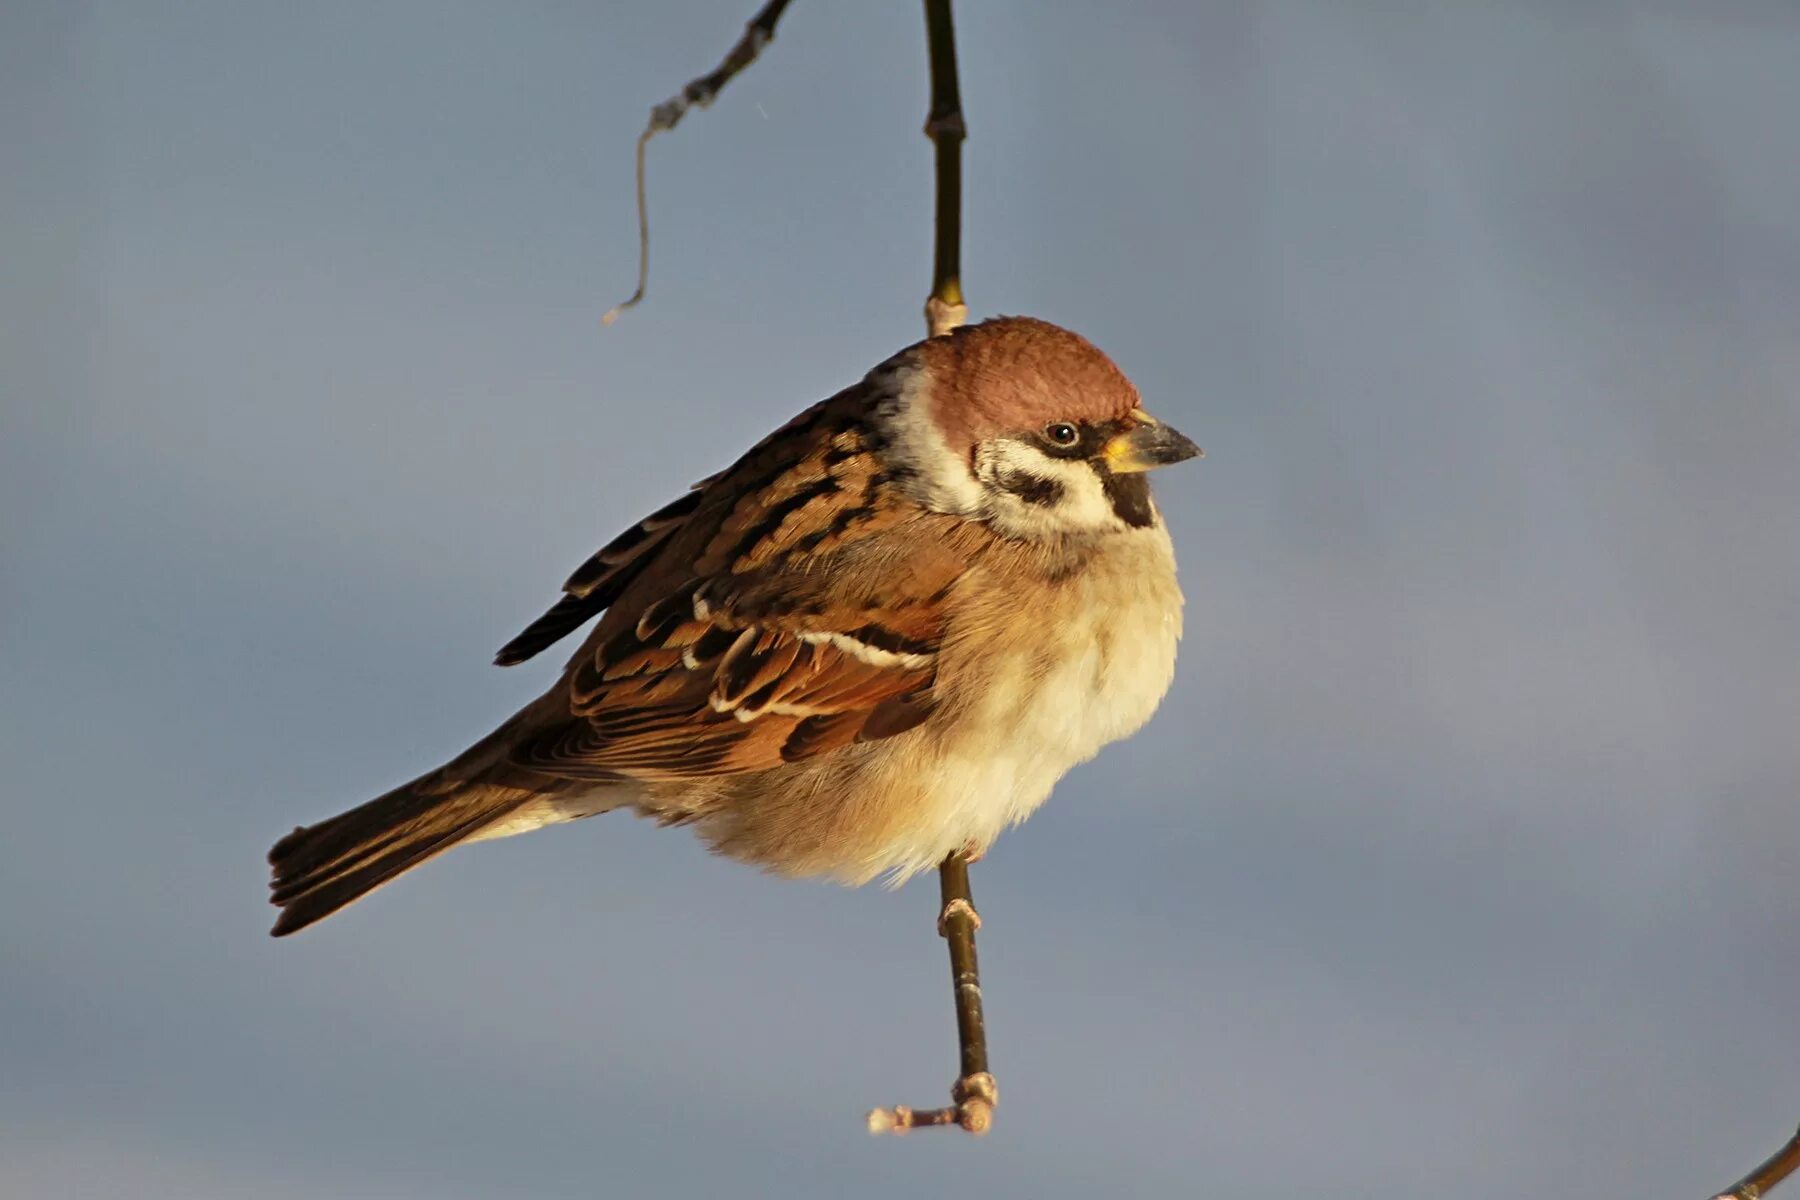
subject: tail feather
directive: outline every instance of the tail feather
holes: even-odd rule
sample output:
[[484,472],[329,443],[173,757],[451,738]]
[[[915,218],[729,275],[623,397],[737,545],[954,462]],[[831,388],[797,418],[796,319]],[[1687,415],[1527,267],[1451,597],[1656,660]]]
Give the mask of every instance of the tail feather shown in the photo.
[[349,811],[309,827],[298,828],[275,844],[268,857],[272,867],[271,902],[283,909],[271,933],[280,937],[297,931],[329,915],[404,872],[460,842],[523,804],[533,793],[528,789],[481,783],[445,782],[441,772],[434,772]]

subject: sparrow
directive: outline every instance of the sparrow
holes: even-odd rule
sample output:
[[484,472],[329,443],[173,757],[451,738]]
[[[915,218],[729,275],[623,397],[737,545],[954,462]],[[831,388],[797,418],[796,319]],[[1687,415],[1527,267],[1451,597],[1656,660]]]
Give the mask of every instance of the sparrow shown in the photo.
[[1003,316],[916,343],[881,363],[860,382],[807,409],[741,457],[601,548],[571,575],[555,605],[499,651],[497,664],[519,664],[599,617],[553,687],[455,759],[363,805],[283,837],[270,852],[276,937],[300,930],[449,848],[620,809],[693,830],[716,852],[784,876],[900,882],[960,851],[974,857],[1041,804],[1067,770],[1146,724],[1172,682],[1182,608],[1171,541],[1145,473],[1201,454],[1192,441],[1149,415],[1122,370],[1085,338],[1042,320]]

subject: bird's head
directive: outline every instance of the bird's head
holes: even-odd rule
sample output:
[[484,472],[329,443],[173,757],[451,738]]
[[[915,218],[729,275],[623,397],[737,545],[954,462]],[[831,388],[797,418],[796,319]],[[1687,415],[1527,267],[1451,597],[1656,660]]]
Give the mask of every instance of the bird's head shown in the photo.
[[1125,531],[1155,525],[1157,517],[1144,473],[1201,454],[1194,442],[1144,412],[1137,389],[1105,354],[1077,334],[1036,319],[1003,316],[919,343],[878,368],[870,379],[883,397],[876,415],[888,468],[926,507],[988,521],[1011,536],[1033,538]]

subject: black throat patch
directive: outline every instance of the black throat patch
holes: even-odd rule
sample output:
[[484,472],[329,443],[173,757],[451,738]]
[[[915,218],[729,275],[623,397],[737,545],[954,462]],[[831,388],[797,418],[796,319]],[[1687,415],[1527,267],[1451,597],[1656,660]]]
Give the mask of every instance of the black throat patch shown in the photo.
[[1115,514],[1126,524],[1134,528],[1147,528],[1154,522],[1154,516],[1148,480],[1142,472],[1119,474],[1110,470],[1102,463],[1095,461],[1093,465],[1100,477],[1104,492]]

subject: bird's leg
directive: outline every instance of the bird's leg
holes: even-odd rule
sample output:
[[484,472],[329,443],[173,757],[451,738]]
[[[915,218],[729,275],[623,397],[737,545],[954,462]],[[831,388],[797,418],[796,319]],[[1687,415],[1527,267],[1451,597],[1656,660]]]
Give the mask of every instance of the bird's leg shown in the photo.
[[937,929],[948,943],[959,1037],[961,1073],[951,1090],[952,1106],[918,1111],[905,1106],[871,1111],[867,1120],[870,1133],[903,1132],[912,1128],[955,1124],[973,1135],[985,1134],[991,1126],[993,1110],[998,1100],[997,1084],[988,1069],[983,1006],[974,936],[981,922],[970,897],[968,858],[961,852],[950,855],[940,867],[941,908]]

